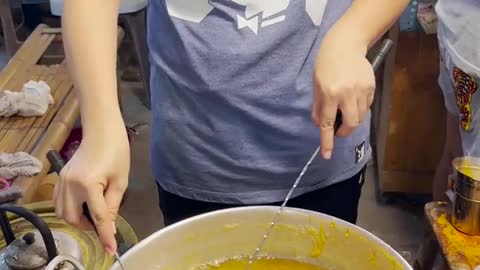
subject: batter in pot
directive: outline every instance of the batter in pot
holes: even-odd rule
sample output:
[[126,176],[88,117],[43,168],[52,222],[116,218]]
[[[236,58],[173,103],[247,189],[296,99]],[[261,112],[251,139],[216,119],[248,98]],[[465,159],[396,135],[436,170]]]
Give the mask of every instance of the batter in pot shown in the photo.
[[[299,261],[284,259],[278,259],[262,258],[264,259],[259,259],[253,262],[249,270],[327,270],[318,266]],[[231,259],[217,265],[205,265],[194,270],[245,270],[248,260],[246,259]]]

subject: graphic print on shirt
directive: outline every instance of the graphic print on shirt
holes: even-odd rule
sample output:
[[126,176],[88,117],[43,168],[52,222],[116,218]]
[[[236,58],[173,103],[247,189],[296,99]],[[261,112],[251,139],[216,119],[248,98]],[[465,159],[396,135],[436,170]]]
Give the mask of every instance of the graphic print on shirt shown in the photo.
[[472,114],[471,105],[474,93],[477,91],[478,85],[476,79],[471,75],[466,73],[460,69],[455,66],[453,70],[453,74],[455,89],[456,103],[459,110],[461,123],[462,128],[466,131],[472,131]]
[[[236,15],[237,30],[247,28],[257,35],[260,29],[266,27],[283,22],[287,19],[285,13],[292,1],[290,0],[231,0],[232,2],[245,7],[245,13]],[[214,0],[165,0],[167,9],[170,16],[187,21],[197,23],[199,23],[215,8],[209,3]],[[328,1],[329,0],[306,0],[305,5],[306,13],[312,21],[315,26],[320,26]]]
[[365,156],[365,142],[363,142],[355,148],[355,164],[357,164],[361,161],[362,161]]
[[276,24],[281,22],[285,20],[286,16],[281,14],[288,8],[291,0],[265,0],[261,1],[253,0],[231,0],[240,5],[245,6],[245,12],[244,17],[237,15],[237,25],[238,29],[242,29],[246,27],[250,28],[257,35],[259,27],[264,27]]
[[191,22],[200,23],[214,8],[209,2],[209,0],[165,0],[165,2],[168,12],[171,17],[175,17],[183,20]]
[[328,0],[306,0],[306,11],[315,26],[320,26],[328,3]]

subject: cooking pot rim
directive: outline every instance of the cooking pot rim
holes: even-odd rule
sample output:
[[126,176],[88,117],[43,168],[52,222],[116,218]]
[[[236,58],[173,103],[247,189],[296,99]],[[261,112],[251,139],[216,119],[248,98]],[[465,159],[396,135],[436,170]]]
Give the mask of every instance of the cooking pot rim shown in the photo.
[[461,156],[463,157],[458,157],[454,159],[453,159],[452,163],[451,163],[454,169],[456,174],[460,175],[463,179],[459,179],[462,181],[466,180],[471,183],[469,184],[475,185],[479,185],[480,183],[480,179],[477,179],[473,177],[465,175],[464,173],[460,171],[460,168],[465,167],[480,167],[480,158],[468,156]]
[[[146,245],[159,236],[174,230],[179,227],[181,227],[198,220],[203,220],[215,216],[226,214],[240,213],[248,211],[249,212],[256,212],[269,211],[273,214],[280,208],[276,206],[242,206],[214,211],[195,216],[166,227],[159,230],[142,240],[138,244],[122,255],[123,259],[134,253]],[[298,208],[286,207],[283,211],[288,211],[295,212],[307,215],[313,215],[322,218],[326,218],[331,220],[338,224],[341,224],[347,226],[351,229],[364,234],[364,236],[374,241],[379,244],[389,252],[400,263],[407,269],[414,270],[405,259],[395,250],[388,244],[370,232],[358,226],[335,217],[318,212]],[[119,269],[118,262],[115,262],[111,269]]]

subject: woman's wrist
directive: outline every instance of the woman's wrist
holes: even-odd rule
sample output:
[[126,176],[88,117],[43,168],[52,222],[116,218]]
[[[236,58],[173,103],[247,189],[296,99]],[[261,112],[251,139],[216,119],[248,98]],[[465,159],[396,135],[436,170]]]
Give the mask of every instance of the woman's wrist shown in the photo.
[[125,132],[125,125],[119,109],[108,108],[110,109],[100,109],[95,112],[90,114],[82,113],[81,119],[84,137],[88,138],[100,136],[104,134],[114,135],[119,132]]
[[357,53],[361,54],[365,56],[368,50],[370,42],[366,36],[359,33],[351,33],[356,31],[346,29],[347,27],[343,24],[338,24],[333,27],[327,34],[323,42],[326,46],[330,46],[336,49],[341,49],[347,53]]

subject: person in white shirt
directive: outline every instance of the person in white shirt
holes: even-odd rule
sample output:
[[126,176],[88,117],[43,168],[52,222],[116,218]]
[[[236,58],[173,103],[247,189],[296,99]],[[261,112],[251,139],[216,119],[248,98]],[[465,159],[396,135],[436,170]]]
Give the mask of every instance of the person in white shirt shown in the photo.
[[439,0],[436,6],[436,10],[438,17],[438,36],[441,62],[440,67],[439,84],[445,99],[445,105],[448,112],[447,120],[446,141],[442,158],[438,165],[433,186],[433,196],[435,200],[444,200],[448,181],[448,176],[452,171],[451,161],[455,158],[462,155],[476,157],[480,157],[480,95],[479,91],[480,77],[480,22],[479,18],[480,10],[480,0]]

